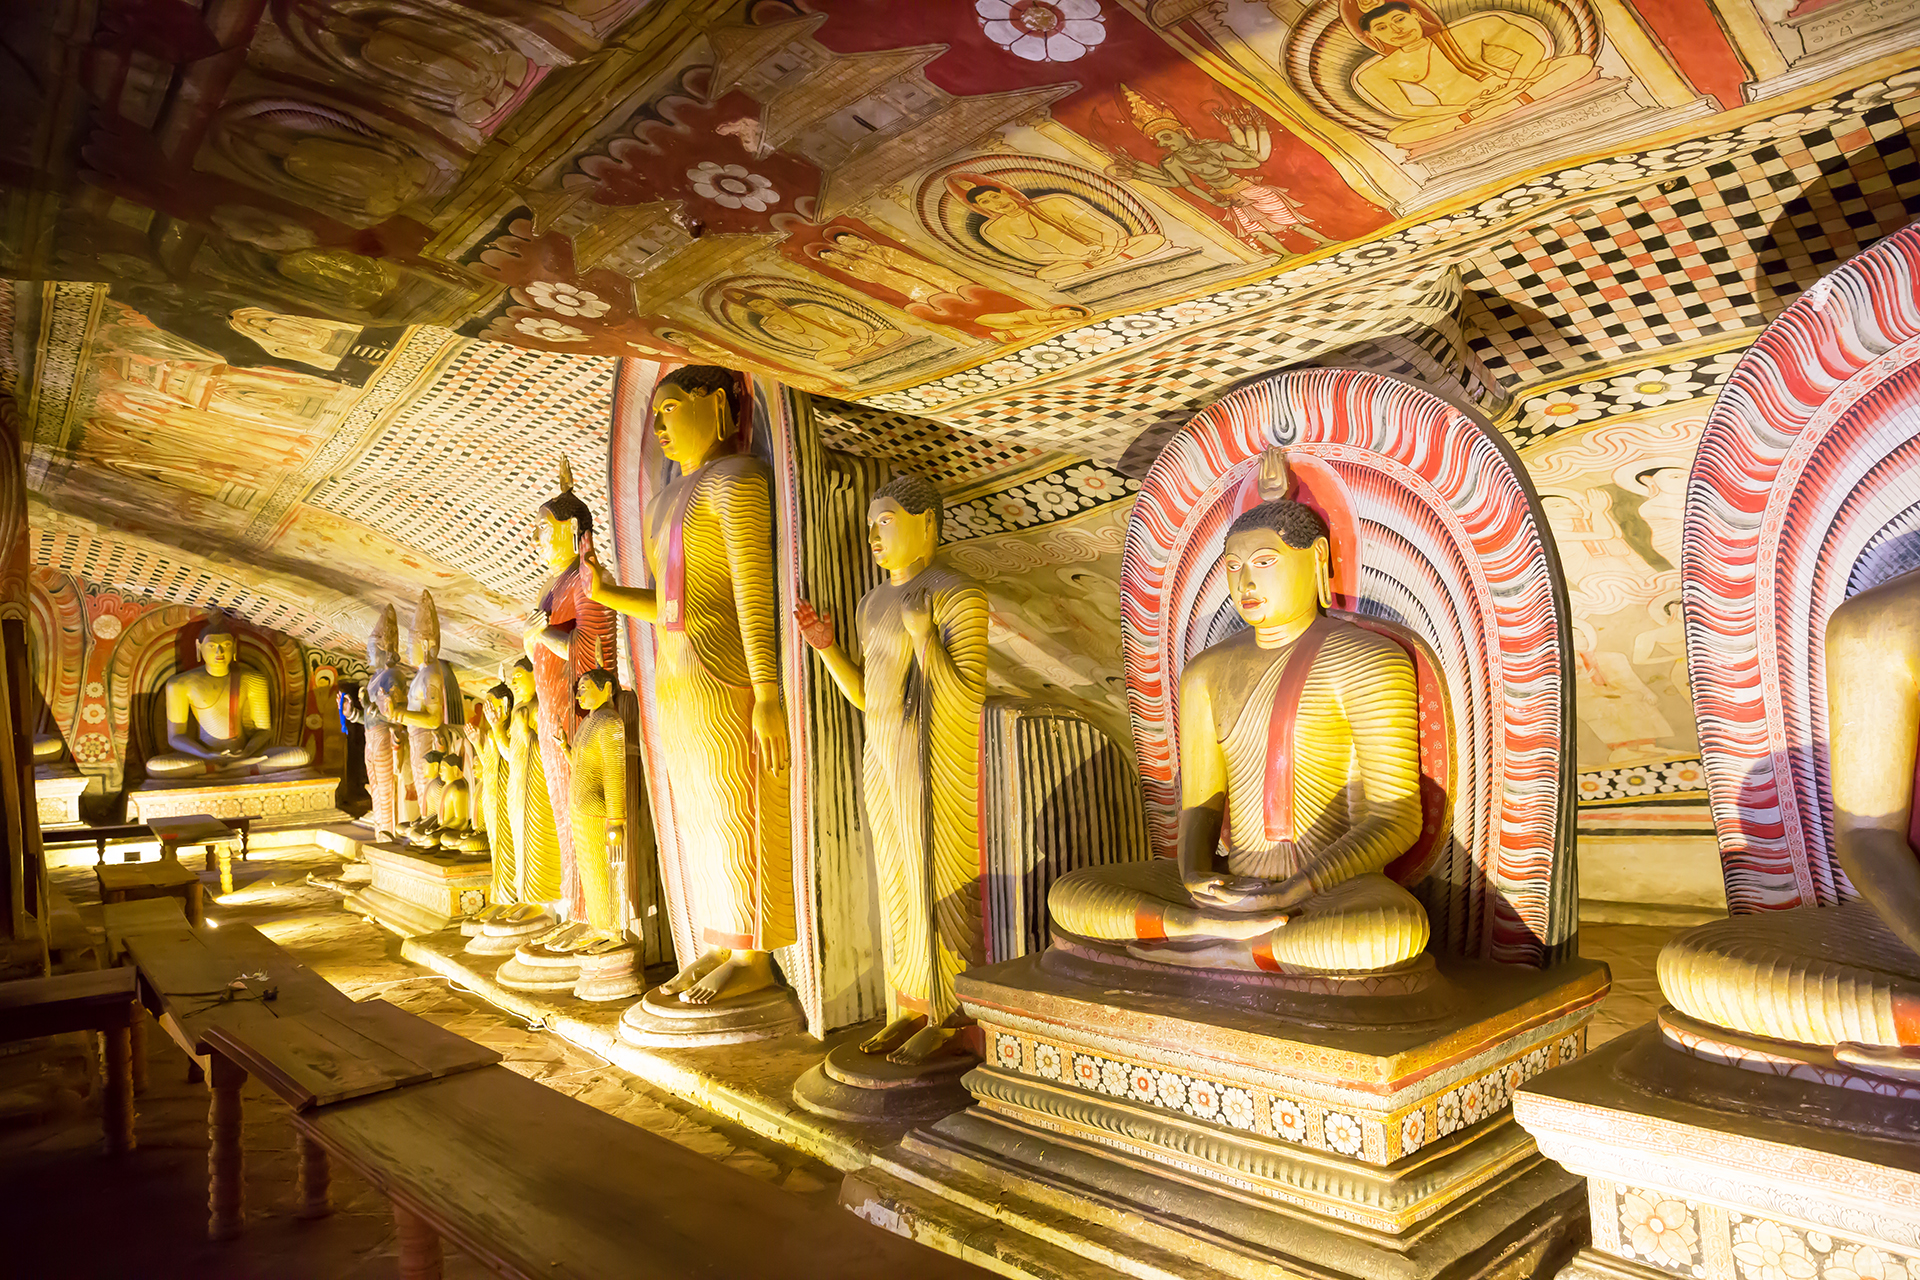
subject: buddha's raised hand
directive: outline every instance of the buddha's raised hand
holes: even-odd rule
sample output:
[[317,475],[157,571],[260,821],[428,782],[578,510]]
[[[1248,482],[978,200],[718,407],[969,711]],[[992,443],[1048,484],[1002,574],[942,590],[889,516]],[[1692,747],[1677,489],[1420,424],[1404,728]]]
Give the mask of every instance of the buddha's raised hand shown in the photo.
[[803,600],[798,603],[792,614],[803,638],[809,646],[820,650],[831,649],[837,642],[832,613],[818,613],[811,603]]

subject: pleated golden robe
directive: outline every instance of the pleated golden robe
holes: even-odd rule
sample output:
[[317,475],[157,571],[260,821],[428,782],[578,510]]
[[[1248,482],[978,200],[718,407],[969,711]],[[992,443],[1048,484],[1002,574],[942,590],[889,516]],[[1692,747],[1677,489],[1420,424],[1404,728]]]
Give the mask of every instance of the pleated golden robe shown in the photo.
[[765,463],[749,456],[730,454],[675,482],[649,506],[646,554],[657,588],[655,698],[674,836],[681,850],[693,918],[706,946],[769,951],[795,941],[787,778],[764,769],[752,728],[753,684],[777,684],[778,588],[774,573],[770,472]]
[[562,891],[562,870],[554,817],[544,769],[543,755],[538,741],[539,727],[536,704],[529,703],[515,706],[509,724],[508,788],[509,815],[514,837],[517,890],[521,902],[548,904],[559,901]]
[[[937,1025],[955,1012],[954,978],[985,959],[979,827],[979,760],[988,630],[987,596],[979,585],[938,560],[904,586],[884,585],[862,598],[855,622],[862,647],[865,712],[863,796],[879,882],[885,975],[897,1009],[926,1014]],[[929,597],[936,645],[930,643],[924,668],[899,615],[903,596],[924,591]]]
[[487,812],[488,835],[493,868],[493,903],[502,905],[519,903],[518,854],[510,803],[509,750],[508,732],[506,728],[497,731],[489,724],[483,727],[480,758],[485,781],[482,791],[482,802]]
[[626,820],[627,761],[625,728],[618,710],[605,704],[581,719],[575,730],[570,757],[570,799],[572,843],[588,923],[597,930],[618,935],[624,929],[627,912],[621,908],[621,889],[612,873],[613,850],[608,845],[609,825]]

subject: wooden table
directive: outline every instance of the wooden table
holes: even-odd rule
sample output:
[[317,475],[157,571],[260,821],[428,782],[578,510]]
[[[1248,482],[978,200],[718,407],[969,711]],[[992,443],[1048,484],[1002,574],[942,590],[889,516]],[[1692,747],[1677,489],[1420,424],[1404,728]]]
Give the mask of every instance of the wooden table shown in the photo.
[[[244,1222],[240,1091],[249,1074],[255,1074],[297,1112],[495,1064],[501,1055],[380,1000],[355,1002],[249,926],[229,925],[217,931],[196,928],[151,906],[129,903],[105,911],[110,949],[124,950],[138,974],[142,1001],[186,1052],[204,1064],[210,1088],[209,1236],[221,1240],[238,1234]],[[328,1211],[326,1152],[302,1139],[300,1154],[303,1212],[311,1217]]]
[[404,1280],[439,1280],[443,1237],[500,1276],[541,1280],[818,1280],[983,1280],[985,1271],[880,1229],[837,1207],[822,1207],[501,1067],[489,1067],[295,1114],[294,1122],[304,1133],[392,1198]]
[[103,1032],[106,1085],[101,1109],[106,1149],[116,1155],[134,1149],[133,1102],[136,1082],[132,1040],[137,1018],[135,974],[127,969],[107,969],[0,983],[0,1043],[83,1030]]
[[204,893],[199,875],[173,860],[164,859],[153,863],[98,864],[95,870],[100,897],[103,904],[114,904],[160,897],[177,898],[182,902],[187,922],[197,927],[204,923]]
[[[151,831],[147,824],[135,824],[46,828],[42,830],[42,845],[47,848],[91,843],[96,846],[96,864],[104,863],[105,848],[108,840],[143,840],[151,837]],[[137,852],[130,850],[124,854],[124,861],[137,860]]]
[[160,847],[162,861],[177,861],[177,851],[181,845],[205,845],[208,871],[216,870],[216,849],[221,895],[233,893],[232,865],[234,848],[238,844],[242,860],[246,859],[251,820],[245,817],[225,820],[202,814],[157,819],[147,824]]

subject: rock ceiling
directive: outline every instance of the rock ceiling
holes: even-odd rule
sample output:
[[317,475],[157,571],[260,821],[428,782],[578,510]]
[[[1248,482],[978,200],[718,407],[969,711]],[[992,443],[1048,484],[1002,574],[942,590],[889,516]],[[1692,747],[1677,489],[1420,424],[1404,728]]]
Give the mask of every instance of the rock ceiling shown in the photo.
[[[699,3],[687,0],[49,0],[0,13],[7,134],[0,142],[0,321],[13,337],[0,372],[26,412],[38,561],[113,587],[223,603],[319,645],[357,647],[376,603],[434,589],[455,656],[478,666],[512,650],[538,584],[527,513],[550,493],[558,457],[601,458],[616,360],[635,356],[751,368],[815,392],[822,428],[839,447],[911,461],[938,477],[978,534],[1004,527],[993,496],[1085,463],[1122,490],[1168,430],[1245,378],[1294,363],[1365,361],[1451,385],[1523,443],[1556,429],[1542,393],[1660,358],[1688,364],[1738,346],[1827,267],[1908,220],[1920,197],[1910,125],[1920,119],[1919,16],[1873,0],[984,0]],[[579,465],[583,496],[605,512],[602,467]]]

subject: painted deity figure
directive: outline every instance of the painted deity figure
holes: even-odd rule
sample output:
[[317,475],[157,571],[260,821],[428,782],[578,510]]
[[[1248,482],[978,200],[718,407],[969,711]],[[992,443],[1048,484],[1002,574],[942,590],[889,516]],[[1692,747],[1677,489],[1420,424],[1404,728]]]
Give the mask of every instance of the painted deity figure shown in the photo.
[[358,324],[286,315],[244,306],[231,312],[228,322],[231,328],[250,339],[269,355],[329,370],[336,369],[364,327]]
[[740,309],[772,341],[804,353],[805,357],[830,368],[842,367],[899,343],[904,336],[895,329],[873,325],[857,315],[814,301],[787,302],[756,289],[731,287],[724,291],[724,301]]
[[416,793],[420,798],[420,823],[430,828],[437,823],[437,812],[426,794],[435,769],[426,760],[448,726],[460,723],[464,717],[463,698],[451,663],[440,657],[440,631],[437,613],[430,592],[423,590],[415,615],[413,644],[416,667],[408,684],[404,704],[395,690],[382,710],[385,718],[397,726],[403,726],[409,742]]
[[821,244],[812,247],[809,255],[822,264],[864,281],[902,294],[916,301],[925,301],[942,294],[957,295],[971,283],[964,278],[914,254],[869,239],[845,228],[830,230]]
[[[1210,969],[1364,972],[1388,969],[1419,956],[1429,937],[1428,919],[1417,899],[1381,872],[1416,843],[1422,827],[1417,700],[1412,662],[1392,640],[1323,613],[1331,599],[1328,527],[1304,504],[1275,497],[1244,512],[1229,528],[1223,559],[1230,595],[1247,627],[1194,657],[1179,681],[1180,816],[1176,859],[1085,868],[1060,877],[1048,896],[1054,923],[1070,934],[1124,944],[1131,954],[1163,963]],[[1216,863],[1225,830],[1225,874]]]
[[1594,78],[1595,61],[1584,53],[1555,56],[1536,34],[1512,19],[1489,9],[1448,25],[1422,0],[1342,0],[1341,15],[1352,34],[1378,54],[1354,71],[1353,89],[1386,113],[1404,121],[1389,131],[1387,140],[1399,145],[1418,142],[1502,116]]
[[516,902],[546,907],[562,900],[562,870],[552,800],[546,771],[541,731],[542,725],[533,661],[523,657],[510,666],[507,676],[513,699],[506,723],[507,789],[508,823],[512,834]]
[[238,642],[223,612],[210,610],[195,648],[201,664],[169,678],[161,689],[167,726],[166,749],[146,761],[147,774],[157,778],[243,778],[303,767],[311,763],[311,752],[299,745],[272,747],[270,690],[265,675],[237,665]]
[[988,602],[983,588],[938,557],[942,496],[931,482],[911,473],[892,480],[873,495],[868,508],[869,546],[875,562],[889,577],[860,601],[855,621],[862,661],[856,663],[835,640],[832,618],[803,603],[794,611],[803,636],[816,649],[843,694],[864,714],[863,797],[877,868],[884,925],[883,958],[895,1016],[859,1048],[903,1065],[919,1064],[943,1048],[961,1022],[953,979],[984,959],[978,818],[980,736],[988,645]]
[[1713,922],[1676,935],[1660,952],[1657,975],[1663,995],[1687,1017],[1738,1033],[1830,1049],[1838,1061],[1875,1074],[1920,1078],[1920,844],[1916,844],[1915,793],[1920,751],[1920,570],[1902,575],[1845,600],[1830,617],[1825,640],[1834,853],[1859,899],[1837,906],[1757,913]]
[[1272,136],[1266,117],[1248,108],[1217,109],[1214,114],[1230,136],[1226,139],[1199,138],[1171,109],[1122,84],[1122,94],[1137,129],[1165,154],[1152,166],[1128,156],[1117,157],[1107,171],[1112,177],[1186,191],[1225,210],[1228,227],[1235,235],[1276,255],[1293,252],[1278,237],[1290,231],[1318,246],[1333,243],[1302,217],[1288,190],[1244,176],[1244,171],[1258,169],[1272,156]]
[[577,684],[577,701],[586,714],[577,723],[569,752],[571,765],[570,820],[586,906],[587,937],[577,941],[574,949],[587,955],[626,946],[624,897],[614,875],[615,864],[623,862],[627,816],[627,765],[625,725],[613,699],[619,687],[611,671],[597,670],[582,674]]
[[593,599],[651,625],[655,644],[654,694],[664,758],[673,765],[664,785],[704,951],[660,989],[694,1005],[740,996],[774,985],[770,951],[795,941],[787,772],[789,747],[778,673],[778,586],[774,575],[771,476],[766,463],[734,450],[740,411],[733,373],[713,366],[687,366],[666,376],[654,393],[654,426],[662,451],[682,472],[648,505],[644,553],[656,587],[641,589],[613,585],[591,561]]
[[[580,673],[617,666],[615,628],[611,611],[588,597],[588,583],[581,567],[582,554],[591,554],[593,522],[589,507],[574,494],[571,467],[563,458],[559,473],[560,493],[537,509],[536,536],[539,551],[551,577],[535,618],[524,637],[525,653],[531,662],[538,693],[538,740],[551,815],[566,814],[570,795],[570,768],[565,749],[577,719],[573,690]],[[584,922],[586,911],[569,823],[559,822],[556,832],[562,879],[560,890],[547,896],[527,895],[528,901],[563,901],[565,919],[571,923]]]
[[405,821],[405,738],[382,711],[405,675],[399,664],[397,616],[391,604],[384,607],[366,644],[371,673],[357,701],[342,692],[340,705],[343,717],[362,724],[364,732],[364,757],[368,788],[372,804],[368,819],[376,839],[394,839]]
[[1154,252],[1166,243],[1159,233],[1135,233],[1078,197],[1061,191],[1034,198],[1006,183],[971,173],[954,173],[946,178],[947,189],[981,219],[974,231],[983,242],[1005,254],[1035,266],[1031,272],[1039,279],[1051,282],[1067,280]]

